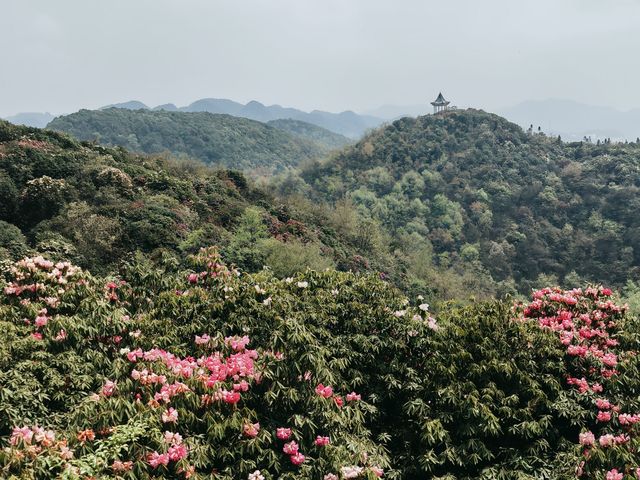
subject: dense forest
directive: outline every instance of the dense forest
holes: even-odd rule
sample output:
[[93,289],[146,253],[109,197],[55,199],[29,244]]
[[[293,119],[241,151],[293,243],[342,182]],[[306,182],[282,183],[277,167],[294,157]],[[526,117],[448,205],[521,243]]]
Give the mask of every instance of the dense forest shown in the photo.
[[250,182],[239,172],[212,168],[196,162],[162,156],[134,155],[121,148],[104,147],[93,143],[82,143],[64,134],[0,122],[0,259],[11,260],[36,251],[67,259],[95,272],[116,271],[120,262],[138,252],[158,257],[167,252],[182,259],[204,246],[218,245],[227,259],[245,270],[257,271],[266,263],[278,274],[285,276],[309,267],[323,269],[328,267],[356,271],[396,271],[393,260],[382,256],[365,259],[360,255],[361,225],[352,213],[317,205],[313,206],[282,203]]
[[[281,171],[303,161],[324,156],[335,144],[340,136],[311,125],[307,130],[308,134],[292,134],[293,126],[287,128],[267,125],[257,121],[226,115],[203,112],[192,113],[108,108],[104,110],[83,110],[66,116],[58,117],[48,124],[48,128],[69,133],[81,140],[92,141],[111,146],[121,146],[133,152],[154,153],[168,152],[200,160],[208,164],[225,167],[258,175]],[[297,131],[304,130],[298,125]],[[328,139],[330,143],[325,143],[323,139]]]
[[324,146],[331,149],[340,149],[354,142],[350,139],[342,135],[330,131],[318,126],[298,120],[288,119],[278,119],[267,122],[267,124],[274,127],[300,137],[319,143]]
[[[299,175],[287,174],[276,181],[281,193],[288,195],[298,194],[324,201],[351,204],[362,218],[371,222],[389,237],[389,248],[399,256],[410,256],[407,275],[420,279],[435,269],[473,273],[469,289],[491,295],[512,292],[526,293],[534,286],[559,283],[576,285],[583,281],[602,281],[618,287],[638,277],[640,261],[640,220],[637,214],[640,204],[640,144],[616,144],[564,143],[558,138],[527,132],[497,116],[473,109],[399,120],[368,135],[356,144],[327,159],[305,166]],[[443,289],[461,291],[459,286],[444,284]]]

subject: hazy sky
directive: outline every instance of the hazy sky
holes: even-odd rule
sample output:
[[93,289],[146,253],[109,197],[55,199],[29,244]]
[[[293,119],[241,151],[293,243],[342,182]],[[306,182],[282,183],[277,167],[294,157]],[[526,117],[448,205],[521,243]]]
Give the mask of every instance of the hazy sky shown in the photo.
[[184,0],[0,0],[0,117],[24,111],[69,112],[137,98],[151,106],[168,102],[184,105],[203,97],[228,98],[245,102],[252,99],[305,109],[364,110],[386,104],[415,104],[431,101],[440,90],[456,104],[493,110],[529,99],[563,98],[624,109],[639,107],[640,0]]

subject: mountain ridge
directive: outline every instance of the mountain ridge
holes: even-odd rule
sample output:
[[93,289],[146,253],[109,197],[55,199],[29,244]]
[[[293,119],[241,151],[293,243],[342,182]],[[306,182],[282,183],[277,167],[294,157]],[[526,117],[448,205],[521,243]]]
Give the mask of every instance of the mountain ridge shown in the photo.
[[58,117],[49,124],[47,128],[69,133],[81,140],[96,140],[106,145],[121,146],[133,151],[145,153],[160,153],[166,150],[177,155],[186,155],[210,164],[252,172],[270,173],[292,167],[300,162],[325,155],[330,149],[317,142],[257,121],[225,114],[214,114],[207,112],[178,112],[110,108],[99,110],[84,110],[70,115]]
[[[452,268],[460,272],[472,272],[477,291],[525,293],[553,274],[557,283],[602,282],[620,286],[640,273],[640,244],[636,240],[640,227],[634,211],[639,207],[640,145],[619,143],[597,145],[584,142],[566,143],[543,134],[525,132],[521,127],[497,115],[474,109],[467,109],[411,118],[405,117],[375,131],[328,159],[305,166],[300,173],[305,193],[320,201],[341,202],[347,199],[362,216],[380,225],[391,236],[390,245],[408,258],[408,270],[420,278],[419,264]],[[438,284],[438,279],[430,279],[427,284]]]

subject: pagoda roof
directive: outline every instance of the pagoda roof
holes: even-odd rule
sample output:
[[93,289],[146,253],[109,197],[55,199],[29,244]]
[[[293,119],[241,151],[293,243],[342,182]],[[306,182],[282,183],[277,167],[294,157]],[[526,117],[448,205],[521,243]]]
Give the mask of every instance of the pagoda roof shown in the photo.
[[441,91],[438,96],[434,102],[431,102],[432,105],[448,105],[450,102],[446,100],[445,99],[442,94]]

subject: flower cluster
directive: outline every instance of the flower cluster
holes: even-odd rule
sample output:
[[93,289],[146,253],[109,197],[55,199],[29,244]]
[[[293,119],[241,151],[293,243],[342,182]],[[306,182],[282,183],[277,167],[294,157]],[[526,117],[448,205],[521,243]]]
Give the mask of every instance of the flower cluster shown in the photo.
[[[316,386],[315,391],[316,394],[324,398],[333,398],[334,402],[338,407],[343,407],[344,403],[342,396],[338,395],[334,395],[334,389],[330,386],[326,386],[321,383]],[[352,392],[348,394],[347,393],[346,398],[347,402],[356,402],[361,400],[361,395],[354,392]]]
[[55,432],[38,427],[32,427],[24,426],[14,428],[10,437],[8,452],[15,451],[16,458],[34,458],[44,453],[56,456],[65,461],[71,460],[74,456],[74,451],[68,447],[66,440],[57,440]]
[[[568,385],[574,387],[585,400],[595,408],[595,427],[603,431],[598,435],[589,429],[580,433],[578,441],[583,449],[584,459],[577,468],[578,476],[595,473],[598,469],[590,469],[588,463],[596,449],[604,450],[619,446],[626,446],[637,433],[633,427],[640,419],[640,413],[622,413],[620,408],[612,398],[607,398],[606,387],[618,373],[619,354],[616,349],[618,341],[615,337],[619,327],[619,322],[626,308],[615,304],[610,298],[612,291],[601,287],[589,287],[584,290],[576,289],[567,291],[557,288],[544,288],[533,293],[533,301],[523,309],[524,319],[536,320],[541,328],[554,332],[566,350],[567,366],[572,373],[566,380]],[[604,478],[618,480],[623,478],[626,472],[635,474],[636,469],[626,466],[621,469],[609,466]]]
[[[17,263],[3,299],[10,321],[18,323],[18,340],[34,332],[45,342],[25,342],[28,348],[53,356],[79,351],[82,355],[69,355],[70,360],[96,358],[94,370],[82,370],[82,380],[66,374],[64,388],[74,397],[68,408],[69,427],[55,432],[36,427],[18,427],[7,441],[9,453],[0,458],[0,469],[13,474],[46,478],[45,468],[52,476],[68,474],[87,477],[185,478],[227,469],[236,478],[264,479],[284,470],[296,478],[340,476],[340,467],[359,464],[363,478],[375,469],[362,457],[364,450],[386,465],[386,456],[362,427],[362,414],[343,407],[362,400],[360,394],[348,388],[339,393],[333,387],[320,385],[317,394],[313,377],[332,377],[312,363],[298,369],[300,346],[268,344],[266,350],[254,351],[251,339],[264,337],[260,330],[229,322],[224,334],[210,331],[216,323],[202,321],[197,327],[176,321],[178,328],[154,338],[158,329],[186,303],[203,310],[223,298],[231,306],[245,290],[233,272],[212,259],[205,275],[197,274],[196,285],[176,299],[175,285],[156,303],[157,311],[149,311],[146,303],[137,300],[138,285],[104,279],[97,281],[69,264],[56,263],[37,257]],[[250,282],[251,291],[265,296],[268,290],[277,298],[271,282]],[[92,460],[111,442],[127,448],[110,452],[97,464]],[[263,462],[265,448],[277,454],[273,466]],[[63,373],[79,371],[74,364],[55,364]],[[314,293],[315,282],[298,286],[293,282],[291,287]],[[247,459],[257,463],[249,470],[236,464]],[[202,446],[213,438],[218,446],[214,450]],[[62,346],[52,340],[66,340]],[[240,334],[227,336],[229,330]]]
[[[35,315],[22,321],[27,325],[35,327],[30,336],[37,340],[42,340],[47,326],[52,318],[52,314],[59,306],[61,301],[60,297],[76,285],[83,282],[81,269],[68,262],[54,262],[39,256],[35,257],[27,257],[15,263],[9,270],[12,280],[4,287],[3,292],[7,297],[17,299],[23,307],[36,307]],[[56,341],[62,341],[66,339],[68,333],[62,329],[56,332],[52,332],[51,337]]]
[[183,444],[183,440],[180,434],[167,431],[164,434],[164,443],[166,444],[167,448],[166,452],[162,453],[155,451],[149,454],[147,458],[149,465],[153,468],[159,468],[161,465],[166,466],[171,462],[177,462],[187,457],[188,451],[187,446]]

